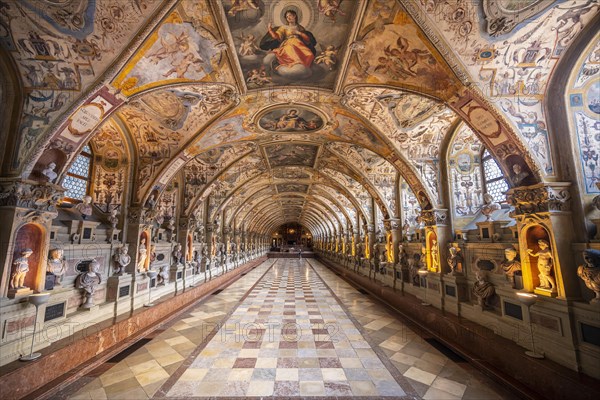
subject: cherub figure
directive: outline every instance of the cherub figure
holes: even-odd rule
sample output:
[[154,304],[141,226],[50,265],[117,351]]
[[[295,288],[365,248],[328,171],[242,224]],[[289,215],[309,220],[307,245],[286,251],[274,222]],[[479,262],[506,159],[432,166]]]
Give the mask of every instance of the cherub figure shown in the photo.
[[257,51],[260,51],[260,49],[255,43],[255,36],[251,34],[246,35],[242,34],[242,35],[238,37],[241,41],[239,49],[239,54],[242,56],[252,56],[256,55]]
[[330,46],[325,47],[315,59],[315,64],[324,64],[330,71],[333,70],[337,63],[337,54],[339,49],[332,45],[328,45]]
[[318,8],[319,12],[329,18],[335,22],[336,14],[343,16],[347,15],[340,9],[340,7],[342,0],[319,0],[318,4]]
[[259,7],[257,1],[258,0],[233,0],[232,5],[232,6],[227,13],[230,16],[234,16],[239,12],[251,9],[257,10]]

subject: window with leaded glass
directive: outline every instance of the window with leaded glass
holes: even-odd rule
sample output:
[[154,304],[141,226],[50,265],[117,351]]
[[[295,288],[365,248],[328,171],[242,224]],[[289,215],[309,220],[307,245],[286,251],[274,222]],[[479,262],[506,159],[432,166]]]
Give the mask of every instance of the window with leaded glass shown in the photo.
[[82,200],[87,193],[90,180],[91,164],[92,155],[89,145],[83,147],[81,153],[76,158],[74,162],[68,171],[66,176],[63,181],[63,186],[67,189],[65,193],[65,198],[68,200]]
[[492,156],[487,149],[483,152],[482,161],[484,182],[485,191],[492,196],[495,202],[502,203],[506,203],[506,197],[505,193],[508,191],[509,187],[503,173],[495,159]]

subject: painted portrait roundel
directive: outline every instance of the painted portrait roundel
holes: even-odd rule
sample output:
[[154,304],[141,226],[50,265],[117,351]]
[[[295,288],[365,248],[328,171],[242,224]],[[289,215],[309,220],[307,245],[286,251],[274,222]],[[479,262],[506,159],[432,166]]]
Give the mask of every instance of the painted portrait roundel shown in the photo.
[[298,105],[289,105],[272,108],[261,113],[258,117],[258,126],[262,129],[269,132],[280,133],[315,132],[323,128],[325,124],[325,119],[321,114],[314,110]]

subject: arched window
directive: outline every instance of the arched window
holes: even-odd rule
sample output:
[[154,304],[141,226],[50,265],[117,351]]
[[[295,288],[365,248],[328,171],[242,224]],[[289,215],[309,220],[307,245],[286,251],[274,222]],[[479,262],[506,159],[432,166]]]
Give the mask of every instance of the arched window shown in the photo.
[[509,186],[498,164],[486,148],[483,153],[482,160],[483,176],[485,192],[491,195],[497,203],[506,203],[506,198],[505,194],[508,190]]
[[74,162],[68,171],[66,176],[63,182],[63,186],[67,189],[65,193],[65,199],[68,201],[77,201],[82,200],[85,195],[87,194],[89,186],[91,171],[91,165],[92,153],[89,144],[83,147],[81,153],[76,158]]

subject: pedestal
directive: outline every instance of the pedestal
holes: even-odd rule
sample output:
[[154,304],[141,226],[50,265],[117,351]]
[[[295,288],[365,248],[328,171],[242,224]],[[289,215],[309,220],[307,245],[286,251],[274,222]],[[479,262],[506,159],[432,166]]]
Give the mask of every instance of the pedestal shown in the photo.
[[427,298],[427,302],[430,303],[437,308],[440,309],[442,308],[442,297],[441,293],[442,287],[442,279],[441,275],[437,273],[429,272],[426,279]]
[[114,228],[116,229],[109,229],[107,232],[107,242],[110,243],[120,243],[120,233],[121,231],[122,230]]
[[534,289],[534,293],[549,297],[557,297],[558,294],[557,291],[553,291],[550,289],[548,289],[537,287]]
[[446,274],[443,278],[444,304],[445,309],[456,315],[460,315],[460,303],[468,301],[468,280],[462,275],[456,275]]
[[169,281],[175,283],[175,292],[177,293],[182,292],[185,286],[183,277],[184,273],[184,265],[177,263],[179,264],[172,265],[169,270]]
[[29,296],[30,295],[34,293],[34,291],[28,287],[24,287],[24,288],[13,289],[9,289],[8,291],[8,295],[7,297],[11,299]]
[[126,312],[130,310],[130,300],[133,292],[132,283],[132,276],[129,274],[121,274],[123,275],[112,276],[107,279],[107,302],[115,302],[115,311],[116,315]]
[[495,242],[499,238],[497,234],[502,233],[501,226],[505,223],[500,221],[484,221],[482,222],[477,222],[476,224],[479,229],[480,240],[483,242]]

